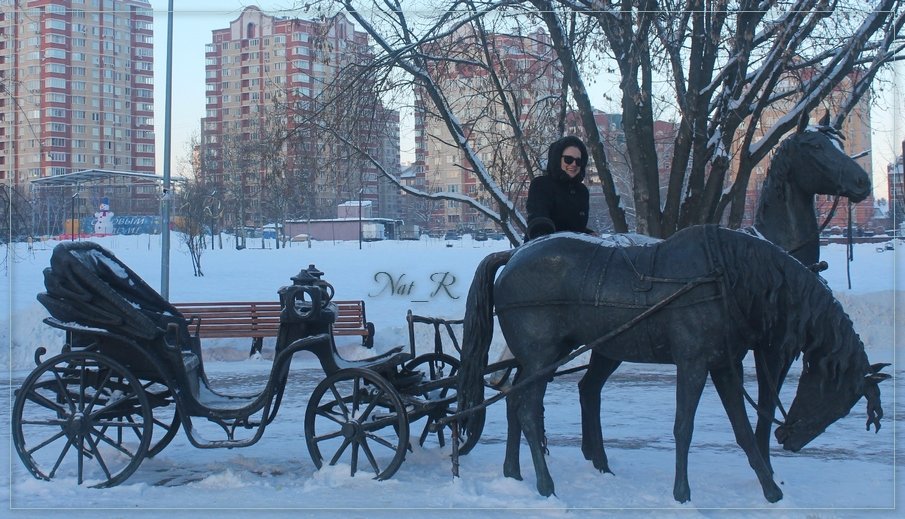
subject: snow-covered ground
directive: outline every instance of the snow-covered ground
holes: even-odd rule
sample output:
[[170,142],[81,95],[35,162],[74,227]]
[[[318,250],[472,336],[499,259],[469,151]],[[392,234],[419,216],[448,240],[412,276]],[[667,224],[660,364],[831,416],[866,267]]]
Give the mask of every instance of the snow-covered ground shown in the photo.
[[[33,349],[42,345],[54,354],[63,343],[61,334],[40,322],[47,313],[36,301],[54,242],[29,247],[19,243],[5,256],[0,334],[10,347],[0,353],[9,370],[0,435],[8,446],[0,455],[8,468],[0,495],[9,517],[119,517],[127,515],[187,517],[264,516],[418,517],[427,513],[449,517],[495,514],[553,517],[583,515],[733,516],[806,517],[893,516],[901,489],[897,441],[901,439],[901,391],[896,381],[904,371],[895,358],[902,349],[901,321],[895,312],[905,293],[905,281],[901,278],[903,254],[858,244],[850,267],[852,289],[848,288],[844,245],[829,245],[820,251],[832,268],[823,274],[853,320],[872,362],[893,362],[894,379],[881,385],[886,416],[879,434],[864,432],[865,401],[797,455],[772,447],[776,479],[786,496],[778,504],[768,504],[734,437],[716,393],[708,384],[697,414],[690,458],[691,503],[677,504],[672,497],[674,458],[672,419],[674,411],[674,367],[624,364],[605,387],[603,423],[613,475],[598,473],[581,455],[576,375],[554,379],[545,402],[550,470],[557,487],[554,498],[538,496],[528,448],[522,448],[522,482],[502,477],[505,431],[504,403],[491,406],[480,445],[461,461],[460,478],[452,478],[448,448],[416,448],[389,481],[375,481],[362,474],[350,478],[347,464],[316,470],[305,447],[303,424],[308,395],[323,376],[312,356],[294,363],[280,413],[255,446],[233,450],[193,448],[182,431],[159,456],[145,461],[123,485],[103,490],[78,487],[73,480],[36,481],[27,473],[10,443],[10,409],[14,391],[33,366]],[[408,342],[405,312],[456,319],[464,315],[464,299],[476,265],[488,253],[507,247],[505,242],[427,239],[411,242],[347,242],[317,242],[281,249],[252,247],[238,252],[226,236],[223,250],[207,250],[201,258],[205,277],[194,277],[187,254],[174,235],[170,266],[170,300],[176,301],[277,299],[276,291],[301,269],[314,263],[336,289],[336,299],[365,299],[368,319],[376,324],[376,352]],[[205,366],[214,387],[237,392],[259,389],[267,380],[269,361],[247,359],[247,340],[205,342]],[[159,236],[116,236],[97,240],[157,289],[161,274]],[[349,359],[373,355],[352,337],[339,339],[340,352]],[[420,352],[432,350],[433,332],[424,326],[415,338]],[[791,402],[800,366],[797,362],[783,392],[783,402]],[[746,365],[747,389],[755,390],[752,366]],[[493,350],[503,348],[497,333]]]

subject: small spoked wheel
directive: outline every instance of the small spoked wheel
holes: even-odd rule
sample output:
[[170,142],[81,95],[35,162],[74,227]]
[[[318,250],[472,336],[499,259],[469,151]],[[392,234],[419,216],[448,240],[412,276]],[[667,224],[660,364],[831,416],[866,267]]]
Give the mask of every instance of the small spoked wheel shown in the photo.
[[152,434],[153,422],[151,407],[138,379],[119,363],[106,355],[87,351],[62,353],[42,363],[29,375],[16,393],[12,416],[13,440],[17,452],[27,469],[38,479],[75,478],[78,483],[100,488],[118,485],[127,479],[137,468],[148,452]]
[[[406,363],[404,367],[407,371],[422,371],[427,381],[435,381],[456,376],[460,365],[458,359],[444,353],[428,353],[419,356]],[[437,421],[451,415],[450,404],[431,406],[430,411],[426,416],[425,423],[418,439],[419,445],[423,447],[430,437],[433,428],[438,445],[443,448],[446,444],[447,435],[446,430],[449,426],[440,427],[436,425]],[[452,383],[439,388],[427,390],[417,396],[429,401],[454,401],[456,393]]]
[[351,368],[338,371],[320,382],[310,397],[305,416],[305,432],[307,445],[312,459],[318,470],[325,464],[348,463],[353,477],[360,467],[380,480],[388,479],[397,471],[405,457],[409,439],[409,425],[406,410],[396,390],[380,375],[368,369]]

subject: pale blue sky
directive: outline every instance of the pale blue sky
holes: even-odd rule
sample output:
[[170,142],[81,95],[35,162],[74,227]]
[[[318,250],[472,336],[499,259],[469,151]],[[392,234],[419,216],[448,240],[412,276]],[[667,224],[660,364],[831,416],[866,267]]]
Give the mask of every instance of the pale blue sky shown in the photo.
[[[295,3],[291,0],[281,0],[253,2],[238,0],[174,0],[173,83],[171,142],[171,175],[180,175],[180,165],[188,155],[188,144],[193,134],[200,133],[200,121],[205,109],[204,47],[210,42],[212,30],[225,27],[240,14],[244,6],[257,5],[267,12],[284,9],[283,15],[305,17],[306,13],[287,11]],[[901,143],[905,135],[905,62],[898,62],[893,73],[886,75],[888,83],[882,99],[876,103],[872,112],[873,130],[873,165],[875,197],[886,198],[886,166],[901,150]],[[150,0],[154,10],[155,64],[155,126],[157,137],[157,161],[159,173],[163,172],[167,15],[168,0]],[[591,86],[592,97],[595,91],[603,92],[617,87],[607,80]],[[410,153],[402,152],[402,161],[411,160]],[[847,150],[851,153],[863,150]]]

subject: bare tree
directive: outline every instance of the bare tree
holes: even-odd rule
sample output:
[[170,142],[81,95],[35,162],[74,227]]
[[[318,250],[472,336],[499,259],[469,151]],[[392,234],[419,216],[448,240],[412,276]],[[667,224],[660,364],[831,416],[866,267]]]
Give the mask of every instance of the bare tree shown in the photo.
[[181,237],[189,251],[192,262],[194,275],[198,277],[203,276],[201,261],[202,254],[205,248],[204,227],[207,217],[205,207],[210,191],[196,179],[192,179],[183,184],[176,192],[176,206],[177,220],[175,224],[176,229],[182,233]]
[[[634,194],[639,232],[664,237],[689,224],[721,221],[728,207],[728,225],[738,226],[743,215],[746,190],[752,171],[796,124],[802,114],[808,114],[841,89],[848,89],[845,98],[838,103],[833,124],[837,129],[862,98],[882,65],[902,55],[901,31],[905,16],[901,0],[880,0],[869,11],[863,3],[820,0],[798,0],[792,3],[741,1],[737,6],[723,0],[594,2],[579,0],[562,0],[556,3],[568,11],[580,13],[599,25],[601,46],[618,66],[626,138],[634,182]],[[665,201],[660,198],[653,124],[656,105],[671,104],[679,119]],[[545,15],[551,33],[570,14]],[[531,0],[540,12],[555,13],[554,2]],[[774,123],[767,120],[766,113],[782,111],[783,115]],[[731,174],[731,154],[735,155],[738,170]],[[572,89],[576,99],[582,95],[581,89]]]
[[[426,193],[401,187],[405,192],[440,199],[461,201],[502,226],[511,239],[518,242],[525,220],[470,138],[469,120],[456,90],[444,81],[443,71],[450,65],[487,66],[495,72],[501,68],[492,59],[488,26],[516,33],[528,27],[542,26],[550,38],[568,95],[558,106],[562,114],[577,108],[616,232],[629,230],[622,197],[633,199],[637,231],[663,238],[692,223],[722,222],[739,226],[751,172],[801,119],[832,99],[833,125],[838,128],[867,94],[878,71],[887,63],[903,57],[902,27],[905,22],[904,0],[879,0],[868,5],[854,0],[794,0],[792,5],[775,1],[730,3],[724,0],[626,0],[622,1],[580,0],[482,1],[450,0],[434,6],[427,16],[421,8],[409,11],[398,1],[377,2],[334,0],[373,39],[376,55],[370,71],[396,88],[416,88],[431,116],[444,120],[449,145],[459,148],[463,167],[476,177],[482,191],[473,195],[446,192]],[[594,103],[587,84],[603,68],[618,74],[626,157],[632,175],[631,192],[621,191],[610,170],[604,139],[594,120]],[[667,178],[661,180],[659,155],[653,128],[656,115],[669,112],[677,122]],[[456,50],[445,43],[466,31],[485,43],[483,59]],[[524,121],[502,116],[500,134],[517,142],[525,133]],[[530,179],[532,152],[515,155]],[[499,92],[513,87],[493,80]],[[505,111],[506,94],[494,102]]]

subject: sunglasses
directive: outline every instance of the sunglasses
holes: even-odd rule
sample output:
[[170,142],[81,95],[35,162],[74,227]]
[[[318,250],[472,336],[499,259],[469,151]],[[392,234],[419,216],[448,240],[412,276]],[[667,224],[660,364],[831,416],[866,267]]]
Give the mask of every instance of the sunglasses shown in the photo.
[[563,162],[567,165],[571,165],[575,162],[578,166],[582,166],[582,159],[578,157],[575,157],[567,155],[563,155],[562,158]]

